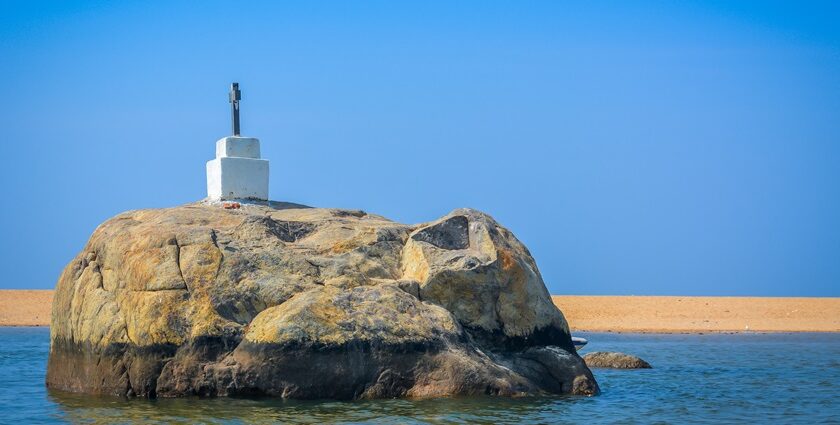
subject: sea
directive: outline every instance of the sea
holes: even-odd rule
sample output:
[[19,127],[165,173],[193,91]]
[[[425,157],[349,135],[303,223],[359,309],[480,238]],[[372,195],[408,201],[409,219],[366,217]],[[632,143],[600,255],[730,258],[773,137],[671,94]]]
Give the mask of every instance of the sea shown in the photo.
[[56,423],[85,423],[106,424],[129,423],[158,424],[168,423],[255,424],[269,423],[408,424],[548,424],[579,423],[583,424],[790,423],[840,423],[840,334],[637,334],[575,333],[590,340],[584,351],[619,351],[639,356],[653,365],[649,370],[593,370],[603,393],[593,397],[563,396],[516,398],[482,396],[413,400],[392,399],[365,401],[294,401],[271,399],[190,398],[149,400],[91,396],[47,391],[44,382],[49,346],[49,330],[45,328],[0,328],[0,424]]

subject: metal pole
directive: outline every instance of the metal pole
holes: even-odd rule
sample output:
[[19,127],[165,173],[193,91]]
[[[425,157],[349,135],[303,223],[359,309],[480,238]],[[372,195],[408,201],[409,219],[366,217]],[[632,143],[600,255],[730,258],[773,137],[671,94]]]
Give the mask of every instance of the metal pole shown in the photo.
[[235,82],[231,84],[229,99],[232,109],[232,128],[234,136],[240,136],[240,125],[239,106],[239,102],[241,99],[241,94],[238,83]]

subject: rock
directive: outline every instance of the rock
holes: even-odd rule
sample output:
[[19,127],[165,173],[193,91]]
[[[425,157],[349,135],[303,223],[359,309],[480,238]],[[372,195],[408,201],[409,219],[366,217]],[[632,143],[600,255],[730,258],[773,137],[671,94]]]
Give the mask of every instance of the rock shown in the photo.
[[[530,253],[512,234],[487,215],[474,210],[460,209],[411,233],[402,252],[402,276],[419,282],[420,299],[444,306],[474,337],[498,345],[520,346],[524,343],[548,345],[553,341],[568,339],[569,329],[563,316],[553,303]],[[562,347],[575,351],[570,344]]]
[[582,356],[588,367],[595,368],[630,369],[649,369],[653,367],[650,364],[638,357],[620,352],[592,352]]
[[81,253],[65,268],[57,285],[53,306],[47,386],[58,390],[140,397],[215,396],[262,396],[347,399],[390,397],[424,397],[479,394],[528,395],[551,393],[595,395],[599,389],[589,369],[573,348],[564,315],[553,305],[534,261],[524,246],[506,229],[482,212],[462,208],[432,223],[409,227],[363,211],[308,208],[300,205],[270,202],[225,209],[221,204],[197,203],[173,208],[132,211],[115,216],[98,227]]

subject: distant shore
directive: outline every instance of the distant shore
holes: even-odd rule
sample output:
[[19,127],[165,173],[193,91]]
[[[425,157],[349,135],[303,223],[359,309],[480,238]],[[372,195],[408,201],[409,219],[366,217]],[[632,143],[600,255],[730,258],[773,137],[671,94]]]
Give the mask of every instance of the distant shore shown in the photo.
[[758,297],[695,297],[673,296],[553,296],[553,301],[563,312],[572,329],[577,331],[674,333],[736,332],[840,332],[840,298]]
[[0,290],[0,326],[49,326],[51,314],[51,306],[54,290]]
[[[727,332],[840,332],[840,298],[711,297],[652,296],[553,296],[553,301],[564,313],[573,331],[614,332],[684,333]],[[0,326],[49,326],[53,290],[0,290]]]

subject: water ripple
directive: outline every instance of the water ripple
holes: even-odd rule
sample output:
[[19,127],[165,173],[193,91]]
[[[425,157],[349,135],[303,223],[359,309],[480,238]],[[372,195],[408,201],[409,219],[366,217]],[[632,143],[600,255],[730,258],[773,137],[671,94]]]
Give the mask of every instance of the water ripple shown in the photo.
[[45,391],[44,382],[45,367],[49,346],[49,334],[46,328],[0,328],[0,423],[174,423],[247,424],[283,422],[295,424],[318,423],[356,424],[361,423],[450,424],[563,423],[756,423],[840,423],[839,382],[840,334],[651,335],[581,334],[590,340],[590,350],[628,352],[649,361],[655,369],[634,371],[594,370],[603,392],[599,397],[549,397],[513,399],[492,397],[459,397],[425,400],[384,400],[351,402],[230,399],[125,400]]

